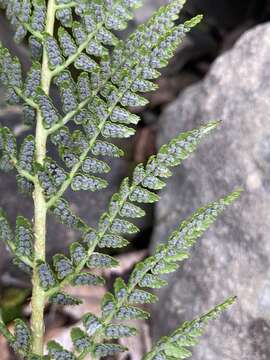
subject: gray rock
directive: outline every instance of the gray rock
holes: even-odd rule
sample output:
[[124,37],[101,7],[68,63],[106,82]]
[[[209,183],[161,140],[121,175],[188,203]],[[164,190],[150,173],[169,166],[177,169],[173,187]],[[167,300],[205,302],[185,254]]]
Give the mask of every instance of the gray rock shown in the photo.
[[165,5],[169,3],[169,0],[146,0],[143,2],[143,6],[137,10],[136,9],[135,16],[135,21],[138,23],[142,23],[146,21],[152,14],[155,10],[156,10],[161,6]]
[[156,223],[153,238],[153,246],[162,242],[181,220],[188,216],[197,208],[227,194],[238,187],[243,187],[245,191],[240,200],[227,211],[195,247],[192,251],[192,258],[186,261],[178,272],[169,277],[169,286],[160,292],[160,302],[154,307],[152,321],[152,331],[154,339],[168,333],[183,321],[194,317],[235,293],[238,297],[238,303],[217,322],[212,324],[193,356],[193,360],[262,360],[270,358],[269,342],[270,334],[270,243],[269,239],[270,227],[270,125],[269,121],[270,107],[270,23],[249,31],[242,37],[231,51],[218,58],[204,81],[189,88],[180,95],[177,101],[170,106],[160,120],[159,143],[164,143],[181,132],[197,127],[201,124],[211,120],[222,119],[224,124],[201,145],[199,149],[176,173],[162,193],[162,199],[156,211]]

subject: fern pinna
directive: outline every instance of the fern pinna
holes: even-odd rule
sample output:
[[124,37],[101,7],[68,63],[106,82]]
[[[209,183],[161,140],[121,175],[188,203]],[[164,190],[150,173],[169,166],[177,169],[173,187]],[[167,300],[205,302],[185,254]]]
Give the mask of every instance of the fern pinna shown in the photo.
[[[34,217],[33,222],[18,214],[15,231],[10,226],[3,209],[0,213],[0,236],[14,255],[14,263],[31,276],[33,285],[31,327],[19,318],[14,324],[14,331],[10,332],[4,323],[0,321],[0,330],[18,355],[27,359],[83,359],[89,354],[97,358],[115,354],[126,349],[117,343],[118,338],[135,335],[136,330],[126,324],[124,320],[148,318],[149,314],[139,306],[157,301],[157,297],[145,289],[165,287],[166,283],[162,275],[176,270],[181,262],[189,256],[189,249],[225,209],[239,196],[239,192],[235,192],[198,210],[188,219],[182,222],[163,245],[157,248],[153,255],[135,266],[127,284],[120,278],[115,281],[113,293],[108,292],[104,297],[99,318],[91,313],[82,314],[82,327],[73,329],[71,335],[75,350],[71,353],[56,342],[49,342],[44,352],[44,309],[47,302],[63,305],[76,305],[82,301],[65,292],[65,285],[102,285],[105,279],[92,273],[91,269],[112,267],[117,265],[116,259],[102,252],[103,248],[109,249],[124,247],[129,243],[125,235],[136,233],[139,229],[130,221],[145,215],[139,204],[159,201],[156,191],[164,187],[166,179],[172,175],[171,168],[180,165],[197,147],[204,137],[218,126],[216,121],[180,135],[164,146],[144,164],[137,165],[131,179],[124,179],[118,192],[113,195],[106,211],[101,217],[96,229],[90,228],[87,223],[73,212],[64,196],[69,186],[75,191],[99,191],[108,185],[102,175],[111,171],[106,158],[123,156],[123,151],[109,140],[116,138],[127,138],[135,134],[135,126],[141,118],[129,111],[131,107],[143,106],[148,103],[142,94],[156,89],[155,79],[159,77],[159,69],[165,67],[184,37],[203,17],[198,16],[180,25],[176,22],[185,0],[174,0],[160,9],[144,24],[139,26],[124,42],[117,37],[117,31],[125,29],[134,9],[141,5],[141,0],[1,0],[0,4],[14,27],[16,41],[28,41],[33,63],[25,78],[23,77],[19,59],[15,57],[4,47],[0,47],[1,82],[6,88],[7,104],[22,104],[25,125],[33,128],[33,134],[25,138],[18,151],[15,137],[8,127],[0,127],[0,168],[4,171],[16,170],[19,190],[33,197],[34,207]],[[145,359],[183,359],[190,356],[189,348],[196,344],[196,337],[200,336],[207,322],[233,303],[235,299],[231,298],[199,318],[184,324],[171,335],[160,340]],[[61,223],[81,231],[81,240],[70,245],[69,256],[57,254],[52,259],[46,259],[46,218],[49,211],[57,217]],[[46,155],[47,141],[52,142],[58,150],[59,158],[53,159]],[[57,87],[62,101],[60,111],[49,93],[53,85]]]

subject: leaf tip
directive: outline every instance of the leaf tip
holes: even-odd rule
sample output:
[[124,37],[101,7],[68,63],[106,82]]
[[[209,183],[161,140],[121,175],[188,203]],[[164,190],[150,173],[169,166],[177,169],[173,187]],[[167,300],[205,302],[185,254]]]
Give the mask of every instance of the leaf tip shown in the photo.
[[203,19],[203,15],[201,14],[198,15],[194,17],[189,20],[188,20],[184,23],[184,27],[188,30],[190,30],[199,24]]

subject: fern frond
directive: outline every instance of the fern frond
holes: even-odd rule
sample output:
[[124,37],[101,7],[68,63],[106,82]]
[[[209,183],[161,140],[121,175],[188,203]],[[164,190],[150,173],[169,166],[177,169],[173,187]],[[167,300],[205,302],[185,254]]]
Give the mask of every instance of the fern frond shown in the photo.
[[144,356],[143,360],[160,360],[183,359],[189,358],[192,354],[189,349],[191,347],[197,345],[197,338],[203,335],[206,327],[210,321],[214,320],[236,302],[236,296],[228,299],[223,303],[217,306],[212,309],[207,313],[190,322],[185,322],[181,327],[174,331],[171,335],[161,338],[151,351]]
[[[64,51],[66,57],[65,61],[57,64],[52,73],[52,78],[67,68],[73,63],[79,69],[87,71],[94,69],[98,69],[98,64],[90,57],[83,52],[85,51],[91,56],[97,56],[102,58],[108,54],[108,50],[103,45],[115,46],[119,42],[110,30],[121,30],[125,29],[127,25],[127,21],[132,19],[132,15],[131,10],[139,5],[139,1],[135,2],[131,2],[120,0],[115,1],[104,1],[100,2],[96,1],[89,3],[78,2],[75,10],[79,16],[83,17],[83,22],[72,21],[72,14],[69,7],[60,9],[56,12],[63,26],[69,27],[72,23],[73,38],[64,31],[64,29],[60,30],[58,39]],[[53,57],[53,51],[50,52]],[[68,46],[69,51],[66,51]]]
[[[88,227],[83,223],[76,219],[75,215],[69,216],[70,220],[64,222],[71,222],[73,227],[78,223],[80,228],[84,232],[83,241],[83,247],[80,252],[83,255],[80,262],[76,266],[73,272],[56,286],[49,291],[48,296],[51,296],[54,292],[58,292],[65,284],[70,282],[76,274],[80,273],[85,265],[93,260],[92,257],[97,246],[101,248],[114,248],[126,246],[129,242],[122,236],[128,233],[133,233],[139,230],[129,221],[119,217],[126,215],[130,218],[137,218],[145,213],[136,205],[132,202],[142,202],[149,203],[159,201],[159,196],[147,188],[153,189],[153,183],[159,183],[161,178],[167,177],[173,174],[168,172],[170,168],[180,165],[190,154],[194,152],[205,136],[215,129],[219,124],[219,122],[212,122],[197,129],[181,134],[166,145],[162,146],[156,156],[151,157],[146,165],[140,164],[135,168],[131,184],[128,178],[123,181],[119,192],[113,195],[109,205],[108,211],[103,214],[100,219],[97,231]],[[57,211],[60,216],[65,216],[69,213],[63,210],[68,204],[61,199],[61,208]],[[150,182],[149,178],[153,179]]]
[[[138,38],[142,37],[145,41],[140,44],[140,49],[142,53],[141,57],[145,57],[144,61],[148,60],[146,52],[148,43],[149,51],[158,45],[159,41],[166,33],[171,28],[173,24],[169,22],[166,27],[162,28],[160,24],[165,17],[169,15],[169,11],[168,6],[162,10],[164,11],[157,13],[141,30],[141,34],[136,32],[130,37],[130,41],[125,46],[123,45],[114,50],[111,62],[105,62],[101,65],[108,67],[105,73],[91,75],[92,79],[92,87],[94,91],[90,98],[79,104],[77,111],[79,111],[89,103],[93,101],[99,92],[109,91],[112,97],[114,92],[112,90],[117,90],[114,85],[116,85],[124,74],[120,69],[125,68],[131,68],[135,65],[139,66],[140,57],[136,56],[132,59],[131,57],[136,54]],[[65,124],[72,118],[74,114],[69,114],[62,120],[62,124],[60,123],[51,130],[51,132],[55,131],[64,124]],[[146,71],[148,68],[144,62],[143,72],[143,76],[146,77]],[[153,31],[153,42],[149,44],[150,35]],[[135,84],[130,86],[139,91],[139,87]],[[181,41],[181,33],[179,27],[180,37],[177,41]],[[186,27],[185,31],[191,28]],[[111,78],[112,83],[108,82]],[[97,82],[97,90],[95,84]],[[167,45],[171,45],[169,42]]]
[[[163,8],[149,20],[147,24],[142,27],[140,31],[131,36],[127,46],[122,49],[123,58],[119,59],[120,54],[117,46],[112,63],[101,61],[101,66],[105,66],[100,75],[96,75],[100,78],[95,80],[99,84],[91,93],[90,86],[92,79],[87,78],[87,73],[78,78],[78,88],[80,97],[85,99],[75,108],[78,99],[74,91],[70,92],[70,86],[64,82],[70,75],[66,73],[57,80],[61,90],[62,87],[69,91],[69,113],[49,129],[47,133],[52,134],[63,127],[68,121],[73,120],[80,123],[85,119],[83,127],[88,145],[78,155],[73,151],[69,151],[69,157],[74,157],[74,163],[68,179],[63,185],[57,196],[52,198],[48,203],[48,207],[52,206],[58,196],[62,196],[73,180],[91,151],[93,155],[114,156],[122,156],[122,151],[110,143],[98,140],[100,135],[106,138],[128,137],[134,134],[134,130],[122,124],[137,123],[138,119],[127,111],[124,107],[145,105],[145,99],[136,93],[153,89],[154,85],[147,81],[146,69],[161,68],[173,54],[174,50],[181,41],[186,32],[190,30],[190,24],[186,25],[174,26],[173,20],[177,17],[174,12],[182,6],[177,0]],[[152,33],[152,41],[144,42],[137,48],[136,43],[140,38],[148,39]],[[105,101],[98,95],[99,93],[107,100]],[[130,57],[136,51],[137,56]],[[84,109],[87,104],[88,109]],[[63,151],[62,146],[59,151]],[[159,63],[155,62],[160,59]],[[129,68],[131,72],[128,74]]]
[[[112,291],[105,294],[101,306],[101,315],[85,314],[82,319],[82,326],[71,331],[75,352],[71,352],[54,341],[48,342],[48,354],[44,356],[44,309],[47,302],[57,305],[79,306],[81,300],[65,292],[65,286],[104,286],[105,279],[92,270],[118,266],[117,260],[101,251],[128,246],[128,235],[139,232],[132,220],[146,215],[140,204],[156,203],[159,199],[158,191],[166,186],[166,179],[172,176],[172,168],[179,165],[195,151],[205,136],[217,127],[220,122],[213,122],[191,131],[181,134],[164,146],[145,163],[136,166],[132,177],[123,179],[118,192],[112,196],[107,209],[100,218],[96,230],[74,213],[64,194],[69,187],[74,191],[97,191],[106,188],[108,184],[102,176],[110,171],[110,165],[102,157],[120,158],[124,153],[112,140],[132,137],[140,117],[131,112],[130,107],[144,106],[149,102],[143,94],[157,89],[155,81],[160,75],[160,70],[166,66],[186,34],[202,20],[200,15],[180,25],[177,21],[185,0],[173,0],[155,12],[149,20],[134,31],[125,42],[118,38],[118,31],[126,28],[128,21],[133,18],[132,10],[142,5],[140,0],[0,0],[0,4],[15,30],[15,40],[19,42],[28,38],[32,61],[28,74],[24,75],[20,61],[0,44],[0,82],[5,88],[7,103],[22,105],[24,123],[35,128],[35,135],[26,136],[19,147],[12,131],[7,127],[0,127],[0,170],[9,171],[15,170],[19,191],[34,197],[34,224],[22,215],[17,215],[15,231],[10,225],[5,213],[0,208],[0,238],[12,252],[14,264],[31,276],[33,282],[31,329],[21,320],[15,320],[13,333],[9,332],[0,318],[0,331],[19,355],[30,360],[82,360],[89,354],[94,357],[112,356],[127,349],[111,341],[135,335],[137,330],[122,322],[129,320],[147,319],[150,314],[139,306],[154,303],[158,298],[147,289],[157,289],[167,285],[163,275],[176,271],[182,261],[189,257],[189,250],[216,219],[239,195],[238,191],[196,211],[190,218],[182,222],[165,243],[157,248],[153,255],[137,264],[127,282],[119,278],[115,280]],[[174,358],[185,358],[191,354],[187,348],[195,344],[194,338],[201,333],[206,323],[235,300],[230,299],[201,317],[185,324],[168,337],[161,339],[151,353],[147,354],[146,360],[170,360]],[[46,219],[49,210],[63,224],[80,232],[83,239],[70,245],[68,254],[55,254],[49,263],[46,259]],[[48,139],[57,147],[59,163],[46,154]],[[57,88],[60,104],[52,96],[53,83]]]
[[[136,306],[135,308],[132,304],[143,304],[156,301],[156,297],[140,288],[159,288],[166,285],[166,281],[159,276],[163,274],[173,272],[177,270],[180,262],[189,257],[189,250],[194,244],[226,208],[236,200],[240,195],[240,191],[236,191],[221,199],[212,203],[205,207],[198,210],[188,219],[182,222],[177,230],[175,230],[169,238],[167,243],[158,247],[153,256],[150,257],[136,265],[127,284],[121,279],[116,280],[114,286],[114,295],[108,292],[104,297],[102,307],[102,316],[96,320],[101,325],[89,336],[88,340],[91,345],[83,353],[84,357],[90,352],[95,342],[105,337],[106,329],[112,321],[136,319],[145,319],[150,315]],[[222,305],[210,313],[209,317],[220,310]],[[208,319],[206,314],[201,319]],[[228,305],[226,302],[224,308]],[[202,320],[197,321],[202,322]]]

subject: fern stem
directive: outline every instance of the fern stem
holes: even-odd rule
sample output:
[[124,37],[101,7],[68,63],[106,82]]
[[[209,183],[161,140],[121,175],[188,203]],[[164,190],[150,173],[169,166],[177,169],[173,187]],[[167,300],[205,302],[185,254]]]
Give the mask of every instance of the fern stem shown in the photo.
[[[43,355],[44,337],[44,310],[46,297],[44,292],[39,283],[37,268],[39,261],[45,261],[46,255],[46,218],[47,214],[46,201],[41,187],[38,181],[35,181],[35,187],[33,196],[34,202],[34,232],[35,236],[34,255],[34,260],[33,279],[32,308],[31,327],[33,339],[32,348],[33,353],[39,355]],[[43,126],[41,110],[37,110],[36,142],[36,161],[41,164],[43,164],[46,154],[47,133]],[[41,87],[48,96],[52,77],[49,67],[49,63],[48,56],[44,47],[41,76]],[[54,28],[56,7],[55,0],[49,0],[47,5],[46,32],[53,36]]]
[[[77,173],[88,154],[94,146],[98,138],[101,134],[103,129],[115,108],[121,100],[127,90],[129,90],[139,77],[139,73],[136,78],[132,80],[128,87],[121,92],[115,102],[108,110],[108,114],[99,125],[99,130],[91,140],[88,147],[81,155],[78,162],[74,165],[69,174],[68,178],[62,185],[59,190],[57,194],[50,199],[47,203],[47,209],[51,208],[56,202],[65,192],[69,187],[74,177]],[[122,64],[119,64],[119,68],[117,65],[113,73],[107,78],[105,80],[94,93],[79,104],[77,108],[69,113],[59,122],[46,132],[48,136],[56,131],[68,123],[76,114],[79,111],[89,104],[105,85],[114,74],[120,68]],[[134,64],[136,64],[136,60]],[[58,69],[56,68],[54,71]]]

